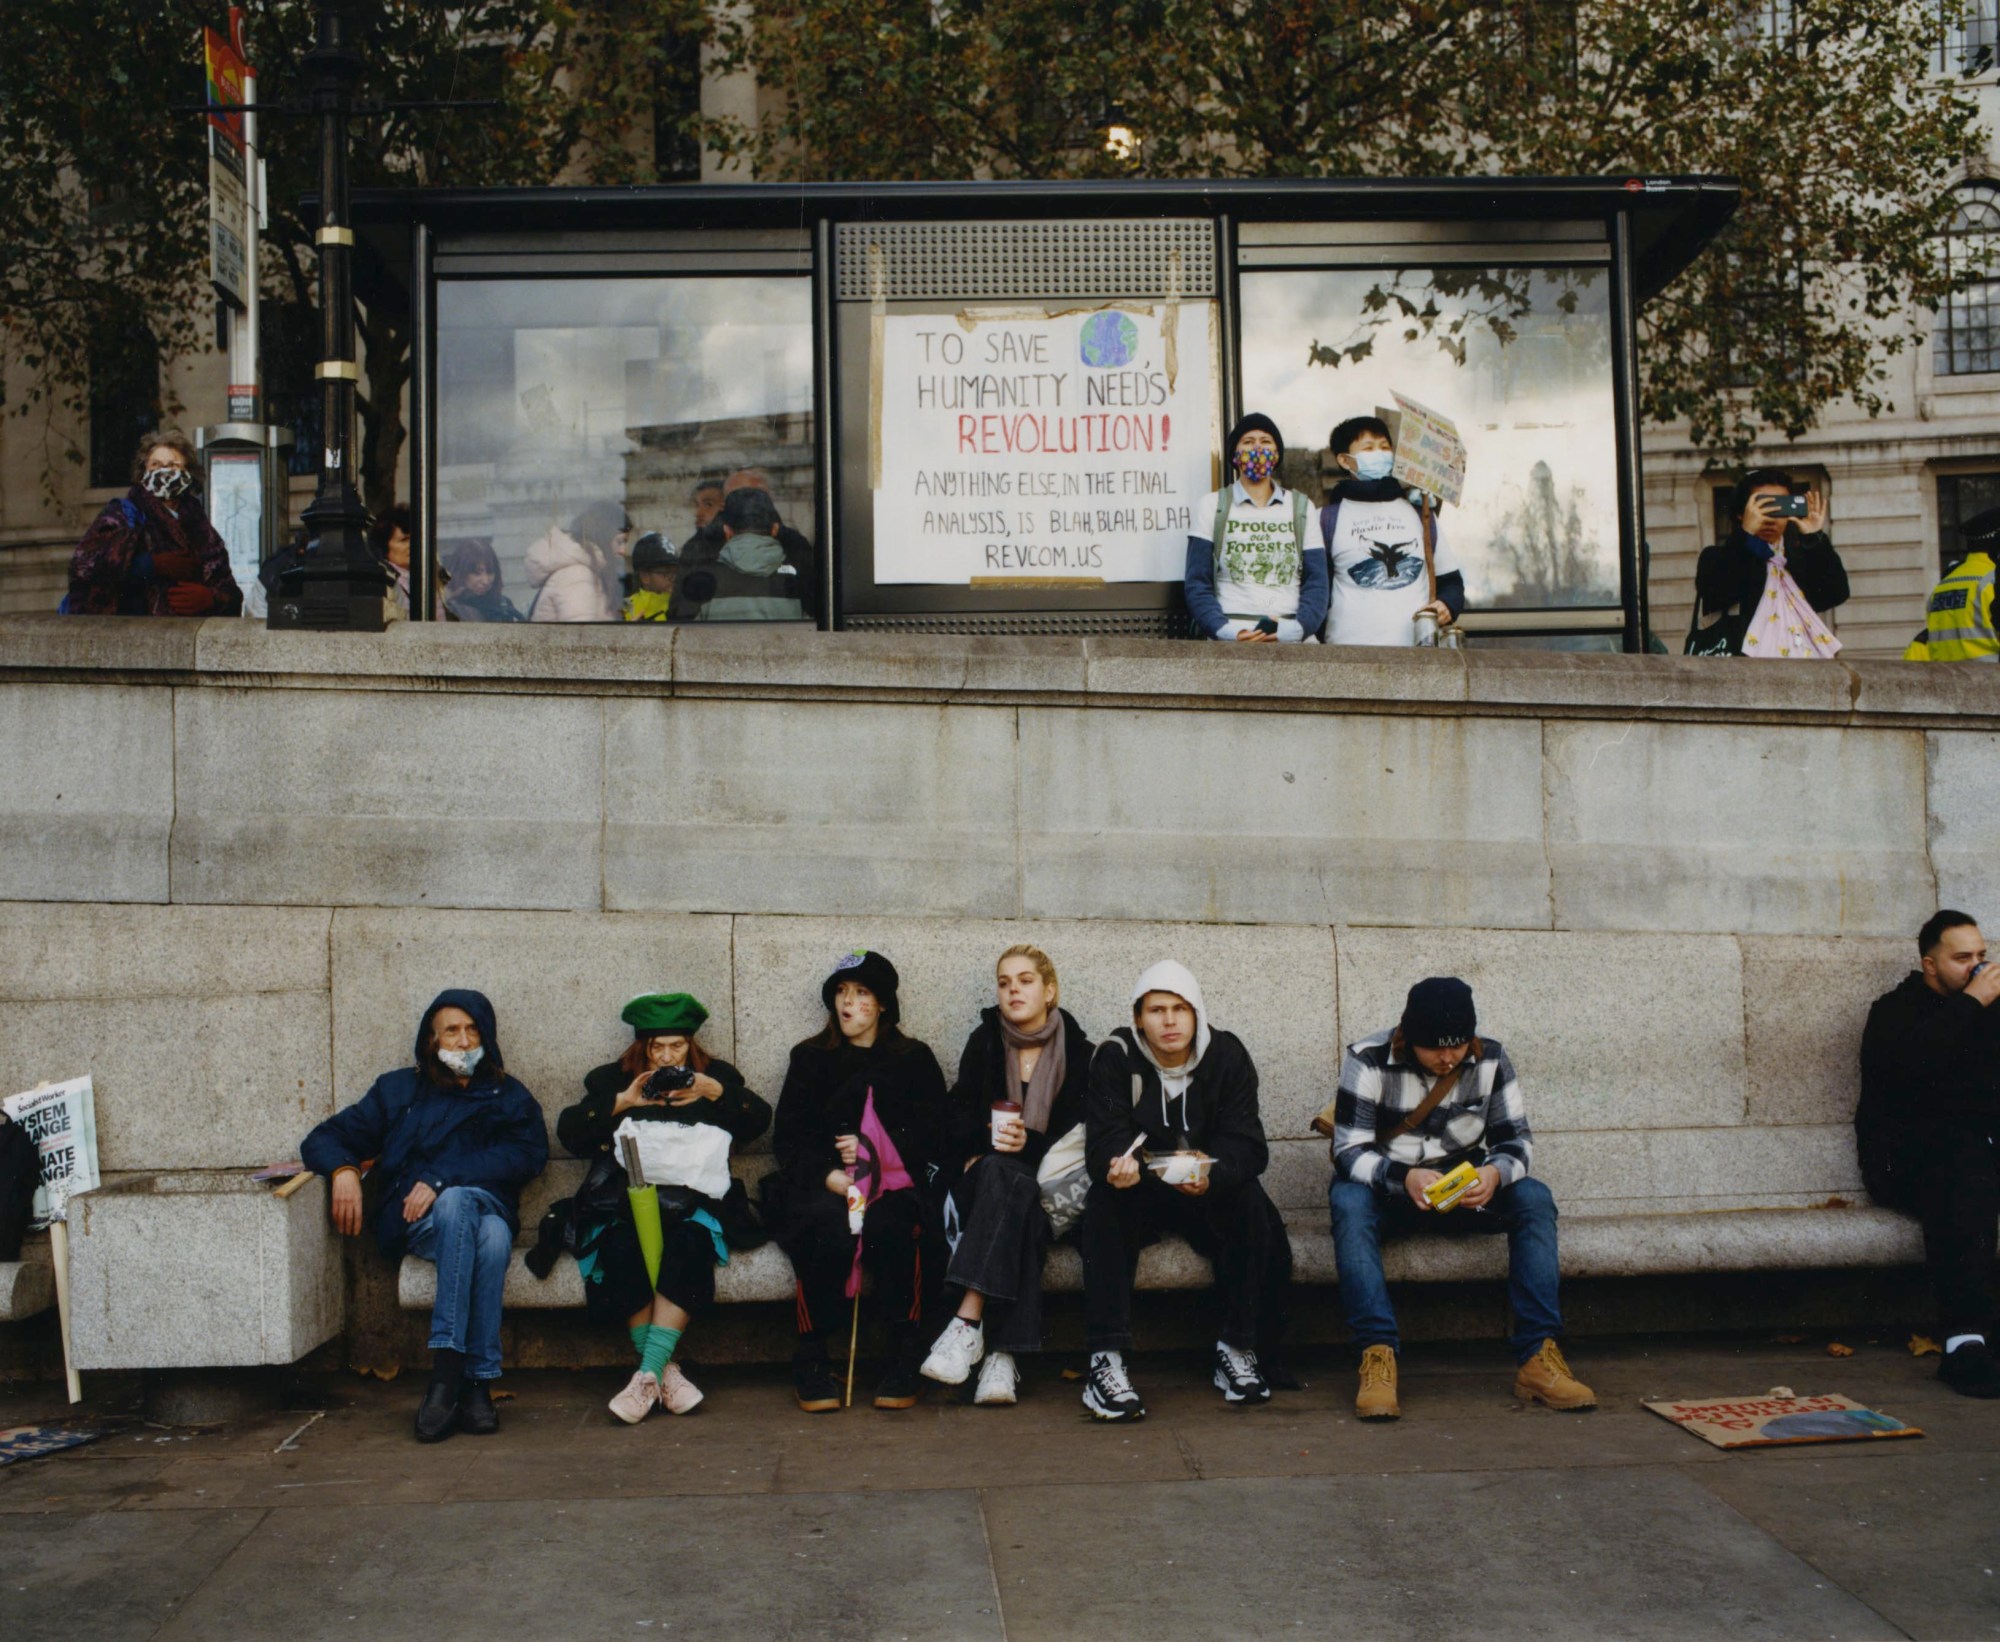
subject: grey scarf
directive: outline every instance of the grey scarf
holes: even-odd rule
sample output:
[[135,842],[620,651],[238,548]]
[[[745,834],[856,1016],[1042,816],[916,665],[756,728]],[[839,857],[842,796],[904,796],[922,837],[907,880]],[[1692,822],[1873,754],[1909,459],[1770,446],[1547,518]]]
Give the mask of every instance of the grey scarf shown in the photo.
[[1060,1010],[1052,1009],[1041,1031],[1033,1033],[1020,1032],[1002,1014],[997,1017],[1005,1046],[1005,1066],[1008,1092],[1020,1088],[1019,1051],[1033,1046],[1042,1048],[1030,1077],[1023,1102],[1023,1118],[1026,1128],[1039,1133],[1046,1133],[1054,1098],[1062,1085],[1066,1071],[1063,1020]]

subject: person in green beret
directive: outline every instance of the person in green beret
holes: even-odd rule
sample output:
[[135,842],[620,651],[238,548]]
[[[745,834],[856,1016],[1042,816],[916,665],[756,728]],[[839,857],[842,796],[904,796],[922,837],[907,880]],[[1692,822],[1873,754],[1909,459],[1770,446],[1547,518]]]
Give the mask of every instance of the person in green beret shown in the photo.
[[740,1180],[719,1201],[684,1187],[659,1187],[662,1248],[656,1277],[650,1277],[614,1135],[623,1121],[711,1124],[728,1131],[733,1147],[754,1141],[771,1123],[771,1106],[748,1088],[737,1068],[706,1053],[696,1036],[709,1014],[690,994],[658,992],[634,997],[620,1014],[635,1036],[623,1056],[586,1074],[583,1099],[559,1114],[557,1138],[569,1152],[592,1165],[570,1209],[575,1250],[591,1317],[627,1328],[639,1363],[630,1381],[609,1403],[614,1416],[637,1425],[657,1406],[685,1415],[704,1397],[672,1359],[693,1317],[714,1302],[714,1267],[727,1261],[730,1247],[748,1247],[764,1240]]

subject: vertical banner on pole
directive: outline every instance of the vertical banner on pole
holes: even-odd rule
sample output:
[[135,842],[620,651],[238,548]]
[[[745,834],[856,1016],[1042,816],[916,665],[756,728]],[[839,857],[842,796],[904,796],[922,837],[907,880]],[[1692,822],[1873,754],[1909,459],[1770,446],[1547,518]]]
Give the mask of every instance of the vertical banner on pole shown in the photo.
[[[244,115],[223,113],[208,117],[211,279],[220,297],[239,308],[246,305],[248,208]],[[243,58],[224,37],[209,28],[203,31],[208,102],[225,105],[244,103],[248,68]]]

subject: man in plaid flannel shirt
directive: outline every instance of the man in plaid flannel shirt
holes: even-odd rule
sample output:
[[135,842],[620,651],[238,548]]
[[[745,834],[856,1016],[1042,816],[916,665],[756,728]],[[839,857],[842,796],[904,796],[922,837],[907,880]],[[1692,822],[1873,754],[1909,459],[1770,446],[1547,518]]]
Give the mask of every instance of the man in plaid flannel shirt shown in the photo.
[[[1420,1230],[1508,1234],[1516,1397],[1564,1410],[1594,1408],[1594,1395],[1571,1374],[1561,1354],[1556,1205],[1546,1186],[1529,1175],[1533,1141],[1513,1068],[1499,1042],[1477,1036],[1472,990],[1460,979],[1432,977],[1411,988],[1400,1024],[1347,1047],[1334,1112],[1330,1204],[1341,1300],[1349,1327],[1363,1348],[1356,1412],[1363,1419],[1396,1419],[1398,1333],[1380,1258],[1383,1235]],[[1434,1208],[1425,1191],[1462,1161],[1476,1167],[1476,1181],[1448,1207]],[[1457,1075],[1450,1091],[1419,1121],[1410,1121],[1439,1080]]]

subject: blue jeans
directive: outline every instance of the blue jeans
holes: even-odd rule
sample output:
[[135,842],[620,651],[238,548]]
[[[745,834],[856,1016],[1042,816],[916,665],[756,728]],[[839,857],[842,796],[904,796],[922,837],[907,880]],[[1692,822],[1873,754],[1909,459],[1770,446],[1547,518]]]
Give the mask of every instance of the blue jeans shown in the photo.
[[430,1211],[410,1228],[406,1244],[408,1253],[438,1266],[429,1348],[463,1351],[467,1359],[467,1373],[476,1380],[495,1380],[501,1376],[500,1323],[503,1288],[513,1243],[513,1233],[498,1197],[477,1187],[448,1187],[438,1195]]
[[1382,1267],[1381,1244],[1384,1235],[1424,1229],[1453,1236],[1506,1232],[1509,1243],[1508,1300],[1515,1328],[1509,1340],[1518,1363],[1532,1357],[1545,1339],[1561,1337],[1557,1211],[1551,1192],[1539,1180],[1529,1177],[1501,1189],[1482,1211],[1458,1208],[1442,1215],[1417,1209],[1400,1187],[1388,1195],[1362,1184],[1335,1180],[1329,1192],[1339,1291],[1348,1327],[1362,1347],[1380,1343],[1399,1350],[1397,1327]]

